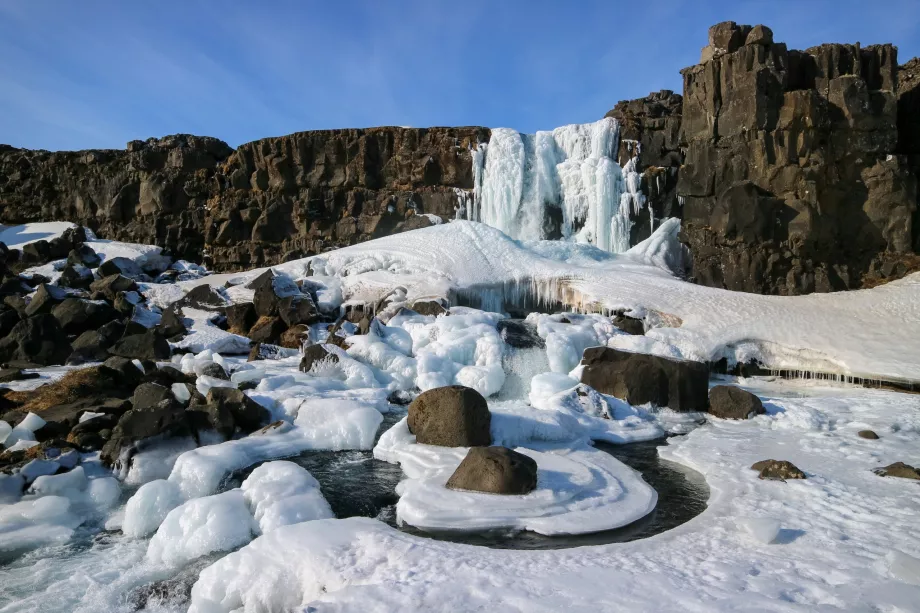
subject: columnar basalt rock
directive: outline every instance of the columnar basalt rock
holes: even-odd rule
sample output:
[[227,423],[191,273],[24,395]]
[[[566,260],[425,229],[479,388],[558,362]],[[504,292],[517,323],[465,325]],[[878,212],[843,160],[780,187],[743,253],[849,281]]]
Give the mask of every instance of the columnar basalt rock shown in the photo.
[[[877,282],[878,277],[897,277],[909,269],[913,247],[912,217],[916,208],[917,180],[903,154],[909,145],[899,142],[897,49],[889,44],[871,46],[828,44],[801,51],[788,50],[765,26],[750,27],[727,22],[711,27],[700,65],[685,69],[681,132],[681,145],[687,153],[676,189],[685,200],[683,236],[693,256],[693,275],[697,283],[759,293],[794,294],[851,289]],[[902,94],[902,123],[911,98]],[[905,127],[903,137],[912,140]]]
[[215,138],[180,135],[129,143],[126,149],[71,152],[32,151],[0,145],[0,223],[8,224],[63,219],[85,225],[106,238],[162,245],[180,257],[199,260],[205,252],[207,264],[217,270],[235,270],[279,262],[336,248],[422,225],[412,219],[421,212],[452,219],[458,202],[457,189],[473,190],[470,147],[489,140],[490,130],[478,127],[421,129],[386,127],[306,132],[244,144],[235,151]]
[[[679,169],[684,160],[679,141],[682,109],[682,96],[669,90],[650,93],[644,98],[620,102],[604,116],[617,120],[620,125],[620,141],[617,161],[622,166],[635,157],[642,175],[641,189],[653,211],[656,220],[680,216],[680,207],[677,195],[677,182]],[[640,214],[632,216],[631,245],[648,238],[653,230],[650,217],[644,209]]]

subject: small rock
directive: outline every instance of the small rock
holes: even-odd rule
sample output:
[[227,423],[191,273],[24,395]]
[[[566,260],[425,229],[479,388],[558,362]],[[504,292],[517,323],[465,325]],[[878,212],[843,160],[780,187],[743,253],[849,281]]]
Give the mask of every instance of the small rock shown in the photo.
[[63,302],[68,296],[65,290],[59,287],[43,283],[39,286],[25,310],[25,316],[30,317],[34,315],[45,314],[49,314],[55,306]]
[[508,495],[524,495],[534,490],[537,484],[537,464],[532,458],[505,447],[490,446],[488,447],[472,447],[447,482],[446,487],[450,489],[465,490]]
[[805,479],[806,475],[792,463],[787,461],[779,461],[770,459],[757,462],[751,466],[751,469],[759,471],[759,478],[771,480]]
[[253,303],[248,302],[246,303],[237,303],[226,307],[225,312],[230,332],[248,337],[249,332],[255,324],[258,319]]
[[856,434],[861,438],[871,440],[876,440],[880,438],[874,431],[870,430],[862,430]]
[[67,264],[71,266],[81,266],[90,269],[99,267],[102,261],[101,257],[88,245],[82,244],[73,248],[69,253],[67,260]]
[[756,395],[734,386],[720,385],[712,388],[709,393],[709,414],[725,419],[747,419],[766,412],[761,401]]
[[260,343],[279,344],[281,335],[287,330],[287,326],[281,318],[276,316],[263,316],[258,320],[249,333],[250,340],[255,343]]
[[409,308],[420,315],[433,316],[448,314],[448,310],[438,300],[418,300],[410,304]]
[[643,320],[620,314],[615,317],[612,322],[614,326],[630,335],[645,335],[645,326]]
[[301,372],[310,372],[315,364],[320,361],[325,360],[335,363],[339,361],[338,356],[328,350],[321,344],[316,344],[305,347],[303,355],[300,365]]
[[873,471],[880,476],[887,477],[893,477],[916,480],[920,480],[920,471],[914,467],[901,462],[896,462],[885,467]]
[[202,369],[201,375],[215,378],[220,380],[229,381],[230,378],[225,369],[220,364],[214,363],[210,363]]

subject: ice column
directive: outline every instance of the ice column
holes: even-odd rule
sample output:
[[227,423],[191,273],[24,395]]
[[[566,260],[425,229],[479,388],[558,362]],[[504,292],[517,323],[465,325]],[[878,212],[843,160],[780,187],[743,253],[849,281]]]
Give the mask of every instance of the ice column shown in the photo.
[[547,207],[560,208],[563,239],[592,244],[607,251],[620,252],[629,249],[629,217],[644,207],[645,199],[639,191],[640,179],[634,159],[627,173],[613,160],[619,143],[619,125],[611,117],[597,122],[566,126],[526,136],[509,129],[494,129],[488,148],[481,146],[473,151],[474,201],[467,209],[467,219],[478,220],[501,230],[515,239],[536,240],[544,238]]

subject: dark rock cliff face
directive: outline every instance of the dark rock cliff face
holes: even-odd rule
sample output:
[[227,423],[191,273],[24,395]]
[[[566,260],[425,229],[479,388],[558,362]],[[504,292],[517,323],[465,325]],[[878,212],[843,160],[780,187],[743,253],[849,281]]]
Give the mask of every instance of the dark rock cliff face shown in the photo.
[[[911,268],[915,243],[913,223],[917,200],[917,180],[907,156],[918,144],[910,108],[916,113],[917,95],[898,88],[897,49],[891,45],[869,46],[829,44],[802,51],[789,51],[783,43],[774,43],[770,29],[723,23],[711,28],[701,64],[684,70],[684,92],[680,141],[686,153],[676,189],[684,198],[683,234],[693,256],[693,275],[698,283],[757,293],[792,294],[850,289],[901,276]],[[901,99],[899,142],[899,91]]]
[[230,270],[276,263],[432,223],[421,212],[449,219],[458,203],[457,189],[472,190],[473,183],[470,147],[489,139],[489,129],[475,127],[416,129],[388,127],[382,128],[306,132],[244,144],[235,151],[217,139],[182,135],[129,143],[125,151],[114,150],[52,153],[0,146],[0,223],[8,224],[63,219],[86,225],[106,238],[160,244],[181,257],[205,261],[215,270]]
[[[643,172],[641,188],[654,212],[656,220],[680,216],[677,194],[678,172],[684,158],[680,150],[680,134],[682,97],[666,89],[644,98],[620,102],[604,116],[616,119],[620,125],[620,149],[616,160],[622,167],[630,158],[637,157]],[[631,232],[631,243],[635,244],[651,235],[651,223],[648,215],[642,213],[633,219],[634,225]]]

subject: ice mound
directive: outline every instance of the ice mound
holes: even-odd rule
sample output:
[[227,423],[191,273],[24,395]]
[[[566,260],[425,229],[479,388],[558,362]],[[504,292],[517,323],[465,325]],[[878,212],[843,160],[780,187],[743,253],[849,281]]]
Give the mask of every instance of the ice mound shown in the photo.
[[320,491],[318,483],[307,470],[291,462],[279,461],[264,464],[255,469],[239,488],[182,502],[182,494],[178,487],[169,481],[156,481],[143,486],[129,502],[123,529],[127,536],[142,536],[157,529],[148,546],[146,559],[153,563],[176,567],[213,552],[232,550],[250,541],[253,537],[271,532],[283,526],[313,520],[334,517],[331,509]]
[[147,561],[170,566],[181,566],[199,557],[214,552],[232,550],[249,542],[257,529],[241,490],[237,489],[223,493],[190,500],[169,512],[150,541],[147,552]]
[[[537,489],[524,496],[506,496],[450,490],[445,487],[446,482],[465,456],[467,448],[449,448],[417,444],[408,429],[407,420],[403,419],[381,437],[374,451],[376,458],[399,463],[408,478],[398,485],[397,520],[425,529],[469,530],[506,529],[529,530],[548,535],[585,533],[616,528],[636,521],[653,510],[657,501],[657,493],[633,470],[604,452],[596,450],[577,438],[562,424],[550,424],[541,431],[521,428],[517,423],[510,429],[520,437],[542,440],[541,451],[519,447],[515,450],[533,458],[539,467]],[[550,445],[546,441],[563,441],[558,445]],[[498,430],[502,429],[502,419],[498,418]]]
[[260,533],[265,534],[283,526],[311,520],[333,518],[334,515],[328,503],[321,493],[319,484],[306,469],[292,462],[284,461],[274,461],[262,465],[255,469],[243,483],[241,489],[257,523]]
[[182,504],[183,500],[179,488],[174,483],[160,479],[143,484],[127,502],[122,528],[125,535],[137,538],[144,537],[156,531],[168,514],[174,509]]
[[307,450],[320,450],[370,449],[383,416],[374,404],[355,399],[327,398],[323,399],[299,399],[293,428],[280,430],[271,429],[264,433],[257,432],[244,438],[190,450],[179,456],[169,476],[169,481],[175,484],[186,498],[205,496],[214,493],[226,475],[261,461],[294,455]]

